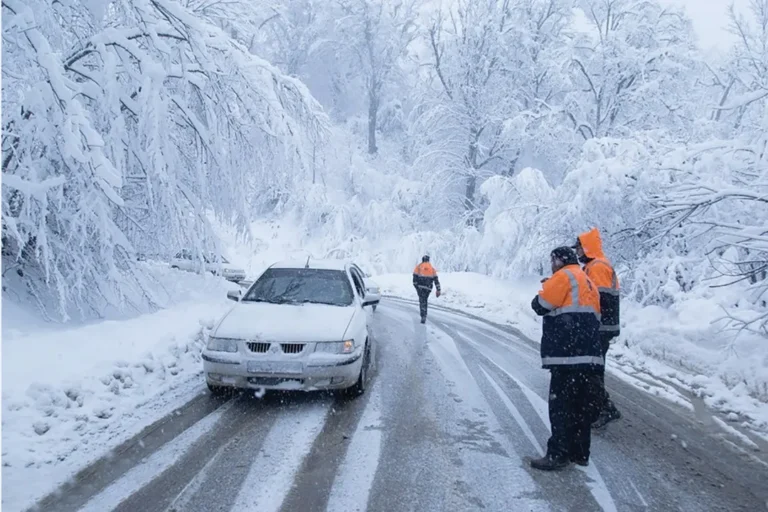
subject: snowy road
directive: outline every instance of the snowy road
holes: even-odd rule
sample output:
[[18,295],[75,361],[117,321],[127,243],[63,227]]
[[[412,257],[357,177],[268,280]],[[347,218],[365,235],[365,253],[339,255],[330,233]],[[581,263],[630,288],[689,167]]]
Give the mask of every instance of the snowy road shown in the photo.
[[319,394],[266,395],[263,399],[243,395],[227,400],[201,395],[84,472],[70,485],[41,502],[38,509],[48,511],[303,511],[437,511],[686,510],[766,510],[768,506],[768,464],[756,457],[738,453],[690,412],[611,378],[608,385],[626,418],[593,438],[593,462],[589,468],[571,468],[559,473],[539,473],[529,469],[524,457],[539,456],[548,436],[546,399],[549,374],[540,369],[537,348],[504,329],[448,312],[431,310],[429,324],[422,326],[414,306],[389,299],[376,311],[377,369],[371,386],[365,396],[351,402]]

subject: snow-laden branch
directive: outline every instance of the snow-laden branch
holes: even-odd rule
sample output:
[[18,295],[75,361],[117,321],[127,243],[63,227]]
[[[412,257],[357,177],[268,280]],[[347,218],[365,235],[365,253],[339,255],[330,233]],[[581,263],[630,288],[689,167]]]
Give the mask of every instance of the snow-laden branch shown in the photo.
[[[88,33],[90,25],[74,37],[69,28],[86,13],[79,3],[63,6],[40,1],[3,0],[3,47],[4,89],[31,91],[24,95],[4,96],[3,171],[3,262],[21,265],[33,294],[49,292],[56,298],[38,296],[39,303],[56,307],[63,319],[74,313],[91,316],[106,301],[115,305],[127,304],[131,289],[137,287],[134,251],[172,253],[184,247],[210,250],[216,242],[207,217],[209,213],[243,220],[268,185],[255,189],[248,182],[275,183],[290,190],[308,166],[307,145],[322,143],[327,131],[327,119],[302,82],[286,76],[196,13],[170,0],[123,0],[112,3],[104,29]],[[263,161],[262,175],[254,175],[253,161]]]
[[768,89],[758,89],[735,98],[730,102],[728,104],[715,107],[716,110],[726,111],[729,110],[734,110],[746,107],[755,102],[768,98]]

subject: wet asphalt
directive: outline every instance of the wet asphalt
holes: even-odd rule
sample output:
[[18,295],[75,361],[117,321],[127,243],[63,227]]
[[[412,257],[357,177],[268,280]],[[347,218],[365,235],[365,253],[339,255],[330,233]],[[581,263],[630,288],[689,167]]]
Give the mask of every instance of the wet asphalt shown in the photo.
[[433,307],[427,325],[419,324],[417,305],[386,298],[374,315],[375,365],[366,394],[353,400],[326,393],[268,393],[260,399],[248,392],[221,399],[205,393],[145,429],[39,503],[35,510],[68,512],[82,510],[165,512],[253,510],[258,511],[535,511],[649,510],[668,511],[768,511],[768,455],[741,448],[728,434],[714,427],[698,406],[692,412],[610,376],[608,388],[624,417],[593,436],[593,457],[589,468],[570,467],[554,474],[530,470],[526,458],[539,455],[548,437],[546,406],[548,373],[540,369],[536,345],[509,326],[499,326]]

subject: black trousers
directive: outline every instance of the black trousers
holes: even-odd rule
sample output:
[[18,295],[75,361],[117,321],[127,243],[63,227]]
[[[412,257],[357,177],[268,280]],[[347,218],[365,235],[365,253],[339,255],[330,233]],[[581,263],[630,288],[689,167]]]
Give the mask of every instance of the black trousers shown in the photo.
[[[600,389],[600,395],[599,402],[601,411],[611,412],[617,409],[610,399],[610,395],[605,387],[605,366],[603,366],[599,372],[601,388]],[[612,333],[600,332],[600,338],[602,354],[604,361],[610,346],[610,341],[616,336]]]
[[551,370],[549,405],[549,415],[551,426],[551,435],[547,444],[547,454],[552,458],[558,460],[588,460],[590,455],[591,437],[591,426],[600,413],[599,402],[601,385],[599,372],[595,370],[558,369]]
[[430,294],[432,290],[418,287],[417,292],[419,298],[419,302],[421,319],[426,319],[427,315],[428,305],[428,299]]

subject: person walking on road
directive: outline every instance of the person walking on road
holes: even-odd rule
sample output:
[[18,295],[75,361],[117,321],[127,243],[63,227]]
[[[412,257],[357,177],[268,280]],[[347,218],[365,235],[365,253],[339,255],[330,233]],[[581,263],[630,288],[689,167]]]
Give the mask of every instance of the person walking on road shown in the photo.
[[[603,253],[601,238],[598,229],[593,229],[587,232],[580,234],[574,247],[579,260],[584,266],[583,270],[598,288],[600,296],[601,316],[601,323],[599,336],[603,358],[607,361],[606,356],[612,340],[620,334],[620,296],[619,281],[615,271],[610,262]],[[621,413],[614,405],[605,387],[605,367],[603,366],[600,375],[601,386],[600,409],[600,414],[592,428],[602,428],[611,422],[621,418]]]
[[419,300],[421,323],[426,323],[428,304],[428,299],[434,285],[436,289],[436,297],[440,297],[441,293],[441,287],[436,271],[430,262],[430,256],[424,255],[420,264],[416,266],[413,272],[413,284],[417,292]]
[[597,288],[579,266],[576,254],[571,247],[558,247],[550,254],[553,275],[542,283],[542,288],[531,303],[533,310],[543,318],[542,336],[540,349],[543,368],[550,370],[549,415],[551,426],[551,436],[548,441],[546,456],[529,461],[533,468],[548,471],[562,469],[572,462],[586,467],[589,463],[591,440],[591,425],[599,414],[598,403],[600,386],[599,375],[604,363],[599,342],[600,312],[600,300]]

